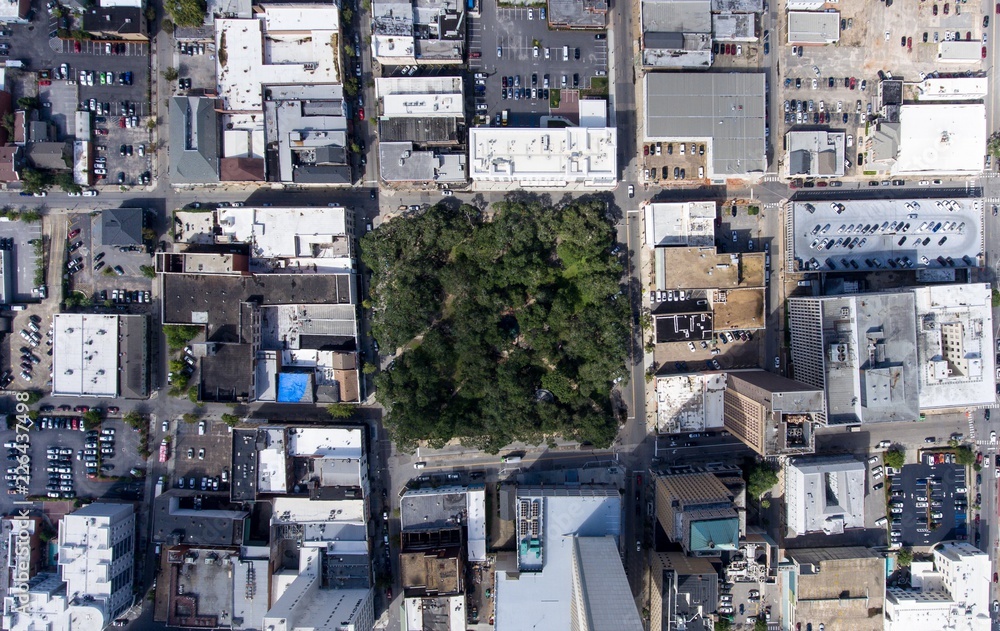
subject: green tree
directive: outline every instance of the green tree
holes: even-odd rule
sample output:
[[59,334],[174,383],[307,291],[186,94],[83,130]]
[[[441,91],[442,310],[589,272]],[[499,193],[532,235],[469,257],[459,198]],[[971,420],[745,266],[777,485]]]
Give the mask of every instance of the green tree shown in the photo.
[[347,7],[344,7],[341,12],[341,22],[349,24],[353,18],[353,10]]
[[182,349],[196,336],[201,332],[202,327],[195,325],[163,325],[163,332],[169,347],[171,351],[177,351]]
[[359,85],[356,77],[348,77],[343,84],[343,89],[344,93],[351,97],[358,95]]
[[181,417],[185,423],[191,424],[195,423],[200,419],[200,415],[192,413],[186,413]]
[[901,566],[906,567],[910,566],[913,560],[913,554],[911,548],[906,547],[899,550],[896,557],[897,563]]
[[958,447],[955,451],[957,465],[969,466],[974,465],[976,461],[976,457],[971,448],[963,446],[964,447]]
[[903,447],[899,446],[893,446],[890,450],[886,452],[883,458],[883,461],[886,466],[898,470],[902,468],[905,462],[905,452]]
[[352,404],[332,404],[327,406],[326,410],[331,418],[340,419],[346,419],[351,417],[357,412],[357,406]]
[[756,499],[762,496],[778,482],[778,478],[777,474],[769,464],[764,462],[757,462],[749,473],[748,477],[747,494]]
[[33,405],[39,402],[43,397],[42,391],[36,390],[28,390],[26,404],[29,405]]
[[714,623],[714,627],[715,631],[731,631],[731,624],[729,620],[725,618],[721,618]]
[[40,99],[36,96],[26,96],[18,98],[17,102],[18,108],[23,110],[40,109]]
[[172,82],[177,80],[179,76],[179,73],[177,69],[171,66],[165,69],[162,73],[163,78],[168,82]]
[[152,279],[156,277],[156,272],[154,267],[149,265],[140,265],[140,271],[144,277]]
[[754,631],[768,631],[768,626],[765,620],[759,617],[754,619]]
[[987,153],[993,157],[993,158],[1000,159],[1000,132],[994,132],[988,140],[987,147]]
[[171,20],[167,19],[163,19],[160,24],[162,31],[170,35],[174,34],[175,29],[175,25]]
[[82,421],[86,430],[90,430],[94,429],[101,424],[102,418],[99,412],[95,410],[90,410],[82,415]]
[[236,414],[225,413],[221,415],[221,419],[227,426],[231,427],[235,427],[239,422],[239,418]]
[[127,425],[136,429],[140,429],[144,426],[142,417],[138,413],[134,411],[130,411],[125,414],[122,418],[123,423]]
[[33,194],[45,191],[51,186],[51,177],[45,172],[28,167],[24,167],[21,171],[20,178],[23,191],[29,193]]
[[71,193],[80,193],[82,189],[74,180],[72,172],[60,172],[54,176],[54,184],[64,191]]
[[993,287],[992,292],[992,306],[995,308],[1000,307],[1000,291]]
[[206,16],[207,8],[207,3],[203,0],[166,0],[164,6],[175,25],[186,27],[199,27],[203,25]]

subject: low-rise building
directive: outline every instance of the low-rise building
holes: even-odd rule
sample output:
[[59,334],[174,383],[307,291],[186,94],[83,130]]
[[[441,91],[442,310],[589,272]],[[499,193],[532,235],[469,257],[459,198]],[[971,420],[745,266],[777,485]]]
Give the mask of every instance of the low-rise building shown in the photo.
[[779,585],[782,611],[788,611],[790,627],[801,624],[803,628],[817,628],[821,622],[831,631],[882,631],[884,622],[882,616],[871,613],[883,610],[885,602],[886,560],[871,547],[838,547],[793,549],[785,551],[787,559],[779,568]]
[[670,246],[709,247],[715,244],[715,221],[717,214],[716,203],[712,201],[703,202],[651,202],[644,205],[644,228],[646,245],[651,248]]
[[170,143],[168,149],[170,164],[170,183],[175,184],[211,184],[220,181],[219,168],[219,122],[214,99],[205,97],[185,96],[175,96],[170,99],[168,111]]
[[712,63],[712,17],[710,0],[642,0],[640,14],[642,38],[642,63],[646,68],[697,69],[708,69]]
[[933,561],[914,561],[910,568],[910,588],[893,586],[887,587],[885,599],[885,631],[899,631],[918,629],[961,629],[971,631],[986,631],[992,628],[990,609],[990,583],[991,561],[990,556],[966,541],[951,541],[938,544],[932,549]]
[[602,107],[586,106],[589,113],[600,109],[599,116],[581,116],[581,120],[591,121],[587,127],[545,127],[539,128],[475,127],[469,130],[469,176],[479,187],[492,189],[501,188],[563,189],[571,187],[585,189],[609,189],[617,184],[617,128],[607,127],[606,104],[602,101]]
[[86,8],[83,13],[82,30],[102,37],[139,42],[148,41],[148,32],[146,14],[143,6],[136,5],[126,6],[116,3],[101,2],[99,6]]
[[112,399],[118,397],[142,399],[149,396],[148,353],[148,319],[141,315],[67,314],[55,314],[54,319],[52,393],[57,396],[97,397]]
[[549,27],[553,29],[592,30],[605,29],[607,22],[608,3],[604,0],[547,0],[548,11],[547,18]]
[[681,552],[655,552],[651,560],[651,580],[653,591],[650,601],[650,631],[671,631],[682,627],[690,630],[707,631],[714,628],[711,615],[718,611],[719,597],[719,573],[709,558],[689,556]]
[[765,81],[763,73],[648,73],[643,77],[644,115],[643,133],[645,142],[669,142],[688,141],[703,142],[706,146],[706,176],[713,179],[757,177],[766,170],[765,133]]
[[984,165],[982,153],[987,139],[986,110],[984,103],[949,103],[935,102],[902,104],[898,108],[898,114],[879,124],[867,138],[864,145],[866,169],[897,176],[968,175],[981,172]]
[[866,469],[864,463],[849,455],[808,458],[795,458],[787,461],[785,467],[785,504],[787,512],[787,536],[792,537],[811,533],[842,534],[847,530],[864,528],[864,501],[866,489]]
[[786,133],[787,156],[785,163],[787,177],[832,178],[845,175],[846,143],[846,133],[825,130],[801,131],[796,130]]
[[840,13],[836,11],[791,11],[787,12],[788,20],[788,44],[821,45],[834,44],[840,40]]
[[372,27],[371,47],[373,56],[381,65],[394,66],[406,64],[441,65],[462,63],[465,57],[466,7],[466,2],[448,2],[444,0],[378,0],[371,5]]

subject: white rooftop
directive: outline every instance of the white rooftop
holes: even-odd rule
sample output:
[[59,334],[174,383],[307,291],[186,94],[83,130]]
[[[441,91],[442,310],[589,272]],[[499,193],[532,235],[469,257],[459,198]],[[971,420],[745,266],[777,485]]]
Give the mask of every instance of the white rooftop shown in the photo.
[[363,523],[365,519],[365,502],[361,499],[327,500],[312,500],[307,497],[293,497],[285,496],[275,498],[272,521],[278,523],[337,522],[354,522]]
[[667,434],[687,432],[699,432],[711,427],[723,427],[724,394],[726,386],[726,373],[696,373],[692,374],[658,377],[656,381],[657,416],[657,429],[659,433]]
[[90,314],[55,314],[54,320],[53,371],[52,394],[59,396],[92,396],[114,398],[118,396],[119,322],[118,316]]
[[837,456],[828,458],[792,459],[785,467],[787,520],[790,535],[801,535],[814,532],[824,532],[828,534],[839,534],[848,529],[864,527],[864,501],[866,486],[866,469],[864,464],[850,456]]
[[619,537],[621,533],[621,499],[617,491],[605,494],[586,494],[586,490],[553,488],[536,494],[530,489],[519,489],[515,502],[525,501],[542,503],[543,522],[540,532],[542,551],[541,568],[537,571],[508,572],[498,568],[495,577],[496,593],[496,628],[506,631],[528,631],[543,626],[547,629],[572,629],[571,598],[573,583],[575,542],[577,537]]
[[338,70],[338,52],[333,47],[339,36],[339,8],[335,5],[289,5],[259,5],[257,17],[249,19],[221,19],[215,21],[215,36],[218,53],[216,57],[219,94],[227,110],[239,112],[253,112],[263,110],[263,84],[337,84],[341,82]]
[[285,441],[285,434],[283,428],[264,428],[265,440],[265,446],[258,451],[257,484],[259,493],[272,493],[279,494],[287,492],[287,484],[288,474],[286,458],[287,448]]
[[402,76],[400,77],[383,77],[375,79],[375,88],[377,98],[395,94],[452,94],[463,93],[463,79],[459,76]]
[[575,183],[598,187],[609,187],[615,185],[617,172],[617,130],[613,128],[505,128],[475,127],[469,130],[469,175],[474,180],[489,182],[504,182],[529,187],[560,188]]
[[297,260],[300,267],[310,268],[315,265],[317,271],[330,272],[348,272],[353,268],[347,222],[347,211],[341,206],[329,207],[229,207],[216,210],[217,222],[221,232],[216,241],[227,243],[252,243],[251,254],[256,259],[273,259],[277,258]]
[[951,101],[984,99],[988,93],[988,81],[986,77],[975,77],[933,78],[928,78],[915,86],[921,102],[940,100]]
[[390,94],[382,97],[382,115],[391,118],[424,117],[459,117],[464,116],[463,97],[460,92],[453,94]]
[[364,431],[360,428],[347,428],[297,427],[289,429],[289,454],[295,456],[313,456],[325,458],[345,458],[360,459],[363,453]]
[[840,33],[840,13],[836,11],[817,11],[813,12],[801,11],[788,11],[788,44],[831,44],[839,41]]
[[890,173],[894,175],[948,174],[973,174],[983,171],[984,151],[987,138],[985,104],[928,104],[901,105],[900,112],[900,136],[898,154]]
[[714,222],[716,215],[716,203],[712,201],[698,202],[651,203],[645,205],[645,222],[646,246],[651,247],[680,245],[685,246],[710,246],[714,244],[715,235]]
[[915,299],[917,329],[917,356],[919,367],[921,409],[946,407],[990,405],[995,402],[995,361],[991,287],[987,283],[933,285],[912,288]]

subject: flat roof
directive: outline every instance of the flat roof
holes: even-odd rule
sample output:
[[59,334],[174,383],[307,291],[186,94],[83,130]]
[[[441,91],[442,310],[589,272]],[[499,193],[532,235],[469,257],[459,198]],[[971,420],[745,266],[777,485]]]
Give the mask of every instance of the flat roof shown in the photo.
[[506,128],[474,127],[469,130],[469,173],[472,180],[521,183],[527,186],[545,185],[559,187],[572,183],[587,183],[604,187],[613,186],[617,180],[617,128]]
[[[287,259],[283,264],[288,268],[310,270],[323,273],[350,273],[353,267],[353,255],[351,241],[353,235],[349,233],[347,211],[341,206],[327,207],[230,207],[216,209],[219,233],[214,236],[217,243],[249,243],[253,259]],[[269,260],[263,263],[270,269],[277,263]]]
[[389,94],[382,97],[382,116],[389,117],[430,117],[434,118],[445,117],[464,117],[464,103],[463,96],[460,92],[453,94]]
[[[789,271],[866,271],[891,269],[890,258],[899,266],[897,259],[908,258],[907,268],[978,267],[980,254],[984,251],[983,205],[981,200],[969,198],[928,199],[817,200],[792,203],[788,229],[792,245]],[[870,223],[877,217],[882,223]],[[869,226],[868,234],[863,233],[865,226]],[[937,260],[942,256],[944,264]]]
[[698,202],[650,203],[645,205],[645,225],[646,245],[650,247],[680,245],[693,246],[713,246],[715,238],[714,222],[716,215],[716,203],[712,201]]
[[764,287],[764,261],[765,253],[720,253],[714,247],[674,247],[656,248],[657,256],[662,252],[664,260],[664,267],[668,272],[667,286],[678,289],[734,289],[746,287],[759,288]]
[[607,20],[608,0],[548,0],[549,13],[547,19],[550,25],[556,28],[602,29],[606,26]]
[[302,4],[280,5],[258,5],[259,12],[254,19],[219,19],[215,21],[216,66],[219,94],[227,110],[241,112],[263,110],[263,84],[340,84],[338,51],[334,47],[340,35],[339,10],[336,6]]
[[984,99],[988,93],[988,80],[986,76],[980,77],[974,76],[972,77],[948,77],[944,78],[930,77],[912,87],[916,92],[921,102],[938,100],[947,101],[975,100]]
[[949,408],[963,406],[992,405],[996,402],[995,353],[991,286],[985,283],[918,286],[912,289],[915,300],[917,329],[917,357],[920,367],[920,408]]
[[56,314],[54,318],[53,373],[52,394],[58,396],[91,396],[113,398],[118,396],[119,325],[118,316],[91,314]]
[[641,7],[642,29],[644,33],[711,33],[711,0],[642,0]]
[[443,153],[432,150],[417,150],[411,142],[378,142],[380,177],[387,182],[431,181],[440,182],[466,182],[466,153]]
[[983,156],[987,138],[985,104],[962,104],[922,103],[900,106],[900,133],[898,153],[895,164],[891,168],[892,175],[949,174],[977,174],[983,170]]
[[[537,532],[538,548],[525,547],[524,558],[533,557],[536,550],[544,557],[544,563],[527,569],[497,569],[495,574],[496,596],[496,626],[503,629],[528,631],[544,620],[546,628],[567,629],[571,627],[571,613],[574,542],[577,537],[620,537],[622,528],[621,499],[619,492],[614,488],[519,487],[514,501],[518,504],[538,505],[541,519]],[[531,537],[530,529],[523,536]],[[621,559],[614,559],[620,568]]]
[[788,44],[829,44],[836,43],[840,38],[840,13],[836,11],[788,11]]
[[786,504],[788,511],[788,527],[790,534],[800,535],[812,532],[825,532],[829,534],[840,534],[849,529],[864,527],[864,502],[866,491],[866,466],[851,455],[822,458],[797,458],[790,460],[786,466]]
[[463,78],[459,76],[431,76],[427,77],[419,76],[412,77],[408,76],[400,77],[380,77],[375,79],[375,87],[377,98],[381,98],[388,95],[455,94],[463,94]]
[[842,177],[845,173],[846,143],[846,134],[842,131],[834,132],[826,130],[810,130],[808,131],[791,131],[786,134],[787,157],[786,162],[789,177],[801,176],[814,177]]
[[646,141],[704,140],[707,144],[709,176],[717,177],[743,177],[752,173],[762,173],[766,167],[765,142],[765,77],[763,73],[647,73],[644,78],[645,118],[644,132]]
[[723,426],[724,394],[728,377],[723,373],[696,373],[691,374],[657,377],[655,387],[657,423],[657,432],[664,434],[669,434],[689,432],[699,432],[711,427],[719,427]]

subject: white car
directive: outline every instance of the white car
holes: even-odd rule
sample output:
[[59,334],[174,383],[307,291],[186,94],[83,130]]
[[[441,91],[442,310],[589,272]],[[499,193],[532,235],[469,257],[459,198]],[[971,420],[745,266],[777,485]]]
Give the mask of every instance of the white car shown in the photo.
[[628,188],[628,194],[629,198],[634,198],[634,196],[635,190],[633,185],[629,185]]
[[997,441],[997,435],[996,431],[991,431],[990,436],[990,442],[992,443],[996,443]]
[[534,10],[529,8],[527,14],[527,19],[529,20],[533,20],[534,18]]
[[780,358],[777,356],[775,356],[774,359],[774,365],[776,369],[780,369]]

